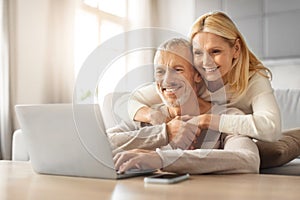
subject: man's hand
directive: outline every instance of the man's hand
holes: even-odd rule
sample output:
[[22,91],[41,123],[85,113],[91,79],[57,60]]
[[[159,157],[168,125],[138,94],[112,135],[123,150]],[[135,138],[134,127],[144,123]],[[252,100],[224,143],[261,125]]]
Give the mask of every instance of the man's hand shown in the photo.
[[188,149],[191,145],[195,139],[196,136],[199,135],[201,130],[197,127],[199,126],[183,121],[182,121],[180,117],[176,117],[169,122],[167,124],[167,130],[170,146],[171,144],[172,148]]
[[136,168],[139,169],[159,169],[163,167],[162,161],[159,155],[154,151],[138,149],[134,149],[129,151],[121,152],[116,154],[113,159],[115,164],[115,168],[121,173],[122,173],[130,169]]

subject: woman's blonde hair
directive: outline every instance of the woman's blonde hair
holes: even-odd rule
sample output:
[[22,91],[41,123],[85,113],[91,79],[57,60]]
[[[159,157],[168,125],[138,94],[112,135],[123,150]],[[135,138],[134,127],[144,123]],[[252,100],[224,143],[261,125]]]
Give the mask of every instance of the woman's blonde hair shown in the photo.
[[[248,47],[243,36],[239,31],[234,23],[226,14],[222,12],[217,11],[202,15],[195,21],[191,28],[189,35],[191,42],[197,33],[206,32],[215,34],[222,37],[226,41],[228,42],[231,47],[233,47],[237,39],[240,41],[241,51],[238,58],[234,62],[231,71],[227,75],[227,79],[232,91],[238,95],[244,92],[248,86],[248,82],[252,74],[258,72],[259,73],[267,78],[271,78],[272,75],[270,70],[264,66],[259,60],[251,51]],[[249,73],[253,71],[254,73]]]

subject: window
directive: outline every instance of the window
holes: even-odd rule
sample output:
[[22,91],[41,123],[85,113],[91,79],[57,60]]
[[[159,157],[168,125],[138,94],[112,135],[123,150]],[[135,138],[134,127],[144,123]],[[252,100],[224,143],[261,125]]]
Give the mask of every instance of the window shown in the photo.
[[[81,2],[80,9],[77,10],[75,22],[75,51],[74,49],[75,75],[77,76],[82,66],[82,65],[89,55],[91,53],[102,43],[116,35],[126,31],[128,23],[127,18],[127,0],[116,0],[112,1],[102,0],[82,0]],[[120,78],[126,73],[126,59],[120,59],[115,62],[120,66],[125,66],[118,70],[111,68],[107,71],[105,76],[101,84],[106,85],[106,87],[101,89],[102,93],[106,94],[113,91],[115,85],[110,83],[117,83]],[[91,97],[93,91],[80,91],[80,95],[82,100]]]
[[112,37],[125,31],[128,24],[127,17],[127,0],[116,0],[112,1],[102,0],[82,0],[80,8],[76,13],[75,26],[75,71],[77,76],[82,64],[87,57],[98,45]]
[[[148,10],[149,6],[143,1],[131,1],[129,6],[129,0],[116,0],[112,1],[104,0],[81,0],[81,9],[79,9],[76,15],[75,34],[75,74],[78,74],[82,65],[91,52],[104,42],[113,37],[130,29],[138,24],[144,27],[145,25],[144,21],[149,21],[149,19],[145,20],[144,10]],[[152,81],[152,67],[147,68],[145,72],[137,72],[139,67],[151,64],[153,57],[153,50],[149,50],[137,49],[139,50],[128,52],[124,55],[120,55],[120,57],[113,61],[101,79],[98,84],[98,93],[96,101],[101,104],[106,94],[117,91],[131,91],[143,82],[143,83]],[[78,91],[80,99],[90,98],[93,93],[92,91]],[[131,41],[124,41],[124,44],[119,44],[126,48],[126,43]]]

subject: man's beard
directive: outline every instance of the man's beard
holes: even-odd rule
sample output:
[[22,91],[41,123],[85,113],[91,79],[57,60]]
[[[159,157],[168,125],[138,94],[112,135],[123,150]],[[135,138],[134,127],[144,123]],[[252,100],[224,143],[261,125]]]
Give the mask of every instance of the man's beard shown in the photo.
[[186,103],[190,97],[191,93],[191,89],[188,89],[188,91],[185,91],[184,94],[180,95],[180,97],[177,97],[177,95],[175,100],[171,102],[166,99],[163,94],[164,93],[159,92],[159,95],[163,102],[167,107],[180,107]]

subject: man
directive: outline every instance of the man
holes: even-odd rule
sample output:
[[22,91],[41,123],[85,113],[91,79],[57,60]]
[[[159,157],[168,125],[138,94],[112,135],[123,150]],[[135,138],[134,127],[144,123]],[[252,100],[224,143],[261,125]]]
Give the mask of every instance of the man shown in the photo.
[[[155,82],[157,91],[163,101],[163,104],[154,105],[152,108],[164,114],[169,120],[168,124],[163,123],[158,125],[150,126],[146,126],[142,123],[137,123],[133,124],[124,122],[118,126],[108,130],[107,133],[114,149],[114,153],[125,150],[135,149],[136,148],[153,150],[157,148],[171,149],[182,148],[180,149],[195,148],[196,139],[195,134],[199,135],[200,131],[198,127],[192,124],[185,122],[180,122],[180,126],[173,126],[176,120],[179,121],[181,116],[188,115],[192,116],[207,112],[210,108],[210,103],[197,98],[198,91],[202,83],[202,79],[197,71],[192,67],[192,57],[191,46],[189,42],[183,39],[174,38],[165,42],[159,47],[154,59],[155,71]],[[204,137],[200,137],[200,143]]]

